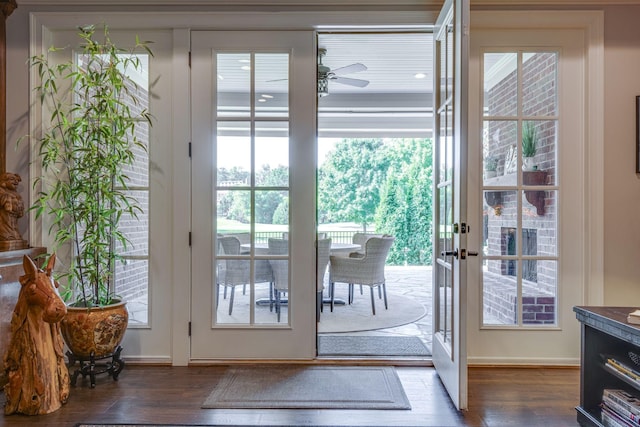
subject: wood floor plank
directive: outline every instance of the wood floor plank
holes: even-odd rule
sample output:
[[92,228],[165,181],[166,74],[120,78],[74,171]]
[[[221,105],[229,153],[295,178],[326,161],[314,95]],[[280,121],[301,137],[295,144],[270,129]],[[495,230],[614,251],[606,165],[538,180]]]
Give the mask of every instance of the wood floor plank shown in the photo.
[[[575,408],[579,400],[579,370],[574,368],[471,368],[469,372],[469,410],[460,413],[455,410],[433,368],[398,367],[397,371],[413,410],[293,410],[201,409],[200,406],[227,369],[223,366],[205,367],[169,367],[128,365],[116,383],[106,376],[99,376],[96,388],[91,389],[86,381],[72,388],[69,402],[57,412],[43,416],[0,416],[0,426],[15,427],[35,426],[58,427],[71,427],[81,422],[127,423],[170,423],[234,425],[281,425],[292,426],[333,425],[398,427],[407,426],[423,427],[430,426],[446,427],[473,426],[543,426],[548,427],[577,426]],[[4,394],[0,394],[0,403],[4,404]]]

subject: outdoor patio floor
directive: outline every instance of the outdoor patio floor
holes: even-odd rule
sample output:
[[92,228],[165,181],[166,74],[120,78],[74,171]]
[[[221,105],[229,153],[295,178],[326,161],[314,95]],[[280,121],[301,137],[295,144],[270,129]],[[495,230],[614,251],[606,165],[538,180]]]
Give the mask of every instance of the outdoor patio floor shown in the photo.
[[[373,335],[386,336],[416,336],[420,338],[429,350],[431,350],[432,334],[432,266],[385,266],[385,273],[387,292],[412,298],[413,300],[421,303],[425,308],[426,313],[424,317],[413,323],[386,329],[379,329],[370,331],[337,333],[331,335],[354,336],[369,336]],[[346,286],[339,286],[336,291],[336,297],[346,297]],[[356,298],[364,298],[369,305],[368,289],[364,289],[364,296],[356,295]],[[384,310],[383,303],[376,301],[378,310]]]

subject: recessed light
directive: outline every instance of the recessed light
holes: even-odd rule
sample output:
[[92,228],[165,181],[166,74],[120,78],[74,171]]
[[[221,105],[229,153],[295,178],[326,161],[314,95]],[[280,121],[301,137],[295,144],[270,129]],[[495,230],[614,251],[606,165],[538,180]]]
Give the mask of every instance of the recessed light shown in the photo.
[[243,63],[250,63],[250,60],[248,59],[239,59],[238,62]]
[[243,65],[245,66],[240,67],[241,69],[246,71],[250,70],[250,66],[246,65]]
[[426,77],[426,74],[422,73],[417,73],[413,76],[417,79],[422,79]]
[[217,76],[219,80],[224,80],[224,77],[220,74],[217,75]]
[[261,97],[269,99],[272,99],[273,97],[272,95],[266,94],[262,94]]
[[263,98],[259,98],[258,101],[259,102],[266,102],[267,100]]

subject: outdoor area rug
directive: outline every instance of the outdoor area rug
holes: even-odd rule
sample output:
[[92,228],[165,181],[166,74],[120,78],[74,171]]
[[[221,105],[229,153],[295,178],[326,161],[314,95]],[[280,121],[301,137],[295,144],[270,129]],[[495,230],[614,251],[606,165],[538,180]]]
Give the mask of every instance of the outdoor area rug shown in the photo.
[[203,404],[201,408],[220,408],[321,409],[412,409],[394,367],[291,366],[275,365],[269,369],[245,367],[230,368],[223,377]]
[[346,336],[320,335],[318,345],[318,355],[323,356],[429,356],[432,354],[419,337],[413,336]]
[[[365,289],[364,295],[359,295],[357,289],[354,302],[350,305],[335,306],[332,313],[328,304],[324,305],[318,325],[318,333],[335,333],[365,331],[397,327],[418,321],[427,314],[426,308],[414,298],[389,292],[387,293],[389,309],[385,310],[383,300],[376,298],[376,314],[372,315],[371,303],[369,295],[369,289]],[[340,289],[336,288],[336,298],[342,297],[341,292],[344,292],[344,299],[347,299],[346,286],[340,286]]]

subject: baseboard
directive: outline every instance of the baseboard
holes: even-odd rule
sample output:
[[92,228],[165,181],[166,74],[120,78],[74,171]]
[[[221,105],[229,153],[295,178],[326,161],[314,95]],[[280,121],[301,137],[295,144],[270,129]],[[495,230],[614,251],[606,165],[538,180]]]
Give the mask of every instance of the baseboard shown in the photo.
[[131,356],[121,358],[127,363],[125,364],[134,365],[143,365],[166,366],[172,366],[172,359],[169,357],[157,357]]
[[545,368],[554,367],[563,368],[576,367],[580,366],[580,358],[499,358],[469,357],[467,360],[468,367],[534,367],[538,368],[545,367]]

